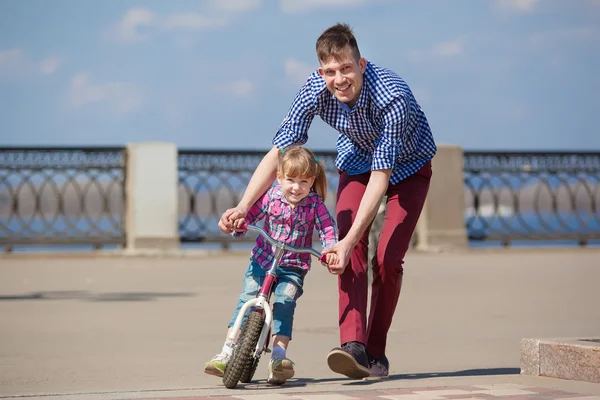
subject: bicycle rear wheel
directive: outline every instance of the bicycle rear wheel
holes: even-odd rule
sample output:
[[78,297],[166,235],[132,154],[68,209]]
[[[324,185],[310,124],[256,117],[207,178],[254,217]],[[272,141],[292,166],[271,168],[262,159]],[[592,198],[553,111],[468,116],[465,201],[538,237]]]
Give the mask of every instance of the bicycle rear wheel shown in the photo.
[[238,344],[235,348],[231,359],[228,364],[223,377],[223,382],[224,386],[230,389],[235,388],[242,377],[249,382],[259,361],[254,359],[253,355],[263,326],[263,318],[261,312],[253,311],[248,318],[238,340]]

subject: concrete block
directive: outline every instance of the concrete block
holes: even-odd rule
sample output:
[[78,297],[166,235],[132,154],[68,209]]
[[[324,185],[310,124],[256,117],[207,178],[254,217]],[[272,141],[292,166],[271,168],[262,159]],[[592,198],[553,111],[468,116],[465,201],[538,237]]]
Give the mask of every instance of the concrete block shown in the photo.
[[539,368],[540,364],[539,355],[539,349],[540,339],[532,339],[526,338],[521,340],[521,347],[520,351],[521,357],[520,361],[521,363],[521,374],[537,376],[539,375]]
[[584,338],[531,339],[522,339],[521,344],[521,373],[526,375],[543,376],[572,380],[600,383],[600,337],[588,337]]

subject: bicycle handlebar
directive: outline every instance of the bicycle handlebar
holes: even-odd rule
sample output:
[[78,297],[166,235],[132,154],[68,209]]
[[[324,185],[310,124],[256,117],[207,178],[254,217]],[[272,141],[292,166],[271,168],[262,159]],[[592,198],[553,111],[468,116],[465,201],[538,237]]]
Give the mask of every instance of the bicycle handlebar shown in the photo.
[[251,224],[244,223],[238,228],[245,230],[251,230],[256,232],[260,234],[267,240],[272,244],[276,246],[283,246],[283,249],[298,253],[307,253],[311,254],[323,262],[326,262],[326,256],[322,254],[316,250],[312,248],[301,248],[290,245],[283,243],[277,241],[268,235],[266,231],[259,227]]

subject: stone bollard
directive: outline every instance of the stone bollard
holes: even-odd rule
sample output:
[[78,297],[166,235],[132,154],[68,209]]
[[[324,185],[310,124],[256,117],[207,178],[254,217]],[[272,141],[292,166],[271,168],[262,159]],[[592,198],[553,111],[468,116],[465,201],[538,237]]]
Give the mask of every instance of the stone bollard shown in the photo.
[[461,147],[452,145],[438,145],[438,151],[432,161],[432,167],[433,173],[427,198],[416,228],[416,246],[418,250],[436,251],[446,249],[464,249],[468,247],[468,239],[465,222],[464,171],[463,151]]
[[178,153],[176,145],[171,143],[148,142],[127,144],[126,190],[126,216],[125,220],[126,230],[126,248],[127,252],[179,250],[178,216],[178,169],[177,165]]

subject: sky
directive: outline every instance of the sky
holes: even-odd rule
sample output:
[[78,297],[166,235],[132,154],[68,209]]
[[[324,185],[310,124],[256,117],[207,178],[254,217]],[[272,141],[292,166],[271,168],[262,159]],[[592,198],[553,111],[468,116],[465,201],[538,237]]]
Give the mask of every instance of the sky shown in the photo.
[[[458,145],[467,150],[600,150],[600,0],[137,0],[0,0],[0,146],[121,146],[132,142],[157,141],[172,142],[185,149],[269,150],[272,139],[301,85],[318,64],[314,48],[320,32],[339,21],[352,25],[363,57],[376,64],[394,70],[408,83],[427,116],[437,143]],[[337,133],[316,117],[311,127],[307,146],[315,150],[334,150]]]

